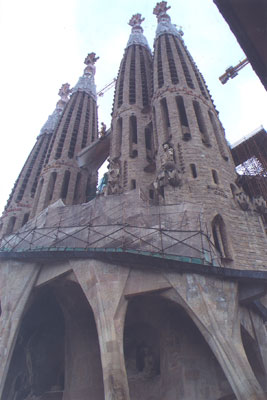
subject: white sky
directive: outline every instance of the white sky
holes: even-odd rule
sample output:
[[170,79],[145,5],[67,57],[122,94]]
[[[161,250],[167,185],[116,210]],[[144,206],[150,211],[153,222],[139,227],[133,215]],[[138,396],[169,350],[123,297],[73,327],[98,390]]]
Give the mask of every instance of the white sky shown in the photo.
[[[57,93],[62,84],[68,82],[74,86],[83,72],[85,56],[93,50],[100,58],[97,63],[96,84],[99,91],[117,75],[119,66],[131,29],[127,24],[132,15],[138,12],[146,19],[143,24],[144,32],[152,48],[157,23],[153,11],[156,0],[115,0],[111,1],[103,0],[0,0],[0,41],[1,61],[0,85],[1,89],[0,102],[1,117],[0,122],[1,141],[0,150],[0,211],[3,209],[16,179],[31,149],[42,126],[53,111],[58,99]],[[183,28],[185,42],[205,79],[219,111],[221,120],[225,128],[228,141],[232,143],[261,125],[267,128],[267,94],[257,77],[250,66],[245,67],[236,78],[222,86],[218,78],[230,65],[235,65],[245,57],[234,36],[212,0],[172,0],[169,12],[172,22]],[[114,90],[110,90],[104,97],[99,99],[99,127],[102,120],[109,126]]]

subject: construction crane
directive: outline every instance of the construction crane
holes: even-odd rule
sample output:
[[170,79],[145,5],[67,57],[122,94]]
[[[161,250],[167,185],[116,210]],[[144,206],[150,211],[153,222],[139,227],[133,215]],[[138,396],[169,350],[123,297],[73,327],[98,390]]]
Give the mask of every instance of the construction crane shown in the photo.
[[98,92],[97,91],[97,96],[101,97],[110,89],[115,86],[116,82],[116,78],[113,79],[113,80],[102,89]]
[[246,65],[250,63],[249,62],[247,58],[241,61],[234,67],[231,66],[227,69],[226,69],[225,73],[221,76],[219,78],[222,84],[225,84],[230,78],[232,79],[237,76],[239,71],[246,66]]

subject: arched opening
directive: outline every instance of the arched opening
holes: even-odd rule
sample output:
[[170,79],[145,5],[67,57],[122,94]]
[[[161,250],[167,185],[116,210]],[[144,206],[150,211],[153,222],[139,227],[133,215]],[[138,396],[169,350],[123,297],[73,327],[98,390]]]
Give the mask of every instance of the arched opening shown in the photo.
[[44,205],[44,208],[46,208],[49,204],[53,197],[55,185],[57,177],[57,173],[55,171],[53,172],[52,172],[49,178],[49,180],[46,193]]
[[212,169],[212,173],[213,181],[215,184],[219,184],[219,181],[218,174],[216,170]]
[[137,119],[136,116],[132,115],[129,119],[129,153],[130,157],[134,158],[137,157],[138,153],[137,147],[138,139],[137,123]]
[[212,222],[212,230],[215,248],[216,248],[222,258],[226,260],[232,260],[232,257],[228,239],[227,234],[226,227],[222,217],[218,214],[214,218]]
[[64,174],[63,182],[62,183],[61,193],[61,197],[64,201],[67,198],[69,182],[70,180],[70,171],[66,170]]
[[241,335],[242,341],[247,358],[256,378],[263,389],[267,392],[267,374],[265,370],[263,362],[261,357],[261,353],[257,342],[257,339],[253,338],[245,328],[241,325]]
[[197,101],[193,101],[193,106],[195,113],[199,129],[200,132],[202,137],[202,142],[208,147],[210,147],[211,146],[210,141],[207,130],[206,126],[202,112],[200,105]]
[[63,314],[51,288],[47,287],[41,290],[33,297],[30,305],[22,321],[5,384],[3,398],[7,400],[19,400],[39,398],[43,400],[43,396],[51,394],[55,400],[61,400],[64,389],[64,339],[65,331]]
[[16,221],[16,217],[15,216],[11,216],[13,217],[10,217],[7,227],[6,232],[7,236],[9,234],[12,234],[13,233]]
[[131,400],[160,400],[187,399],[210,400],[223,398],[233,393],[231,388],[217,360],[199,331],[183,309],[168,301],[155,296],[149,295],[136,297],[130,300],[126,316],[124,335],[124,353]]
[[23,226],[28,222],[29,217],[29,213],[28,213],[24,214],[24,215],[22,223],[22,227]]
[[169,140],[170,132],[170,123],[168,107],[166,98],[165,97],[160,100],[160,102],[161,114],[163,126],[164,136],[167,142],[168,138]]

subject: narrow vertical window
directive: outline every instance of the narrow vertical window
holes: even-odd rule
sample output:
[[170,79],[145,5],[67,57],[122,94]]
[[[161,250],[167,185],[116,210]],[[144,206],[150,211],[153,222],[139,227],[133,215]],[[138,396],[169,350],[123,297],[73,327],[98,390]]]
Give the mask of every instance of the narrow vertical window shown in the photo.
[[130,157],[134,158],[137,157],[138,153],[136,146],[138,141],[137,130],[137,121],[136,116],[130,116],[129,122],[130,128],[130,133],[129,137],[130,143],[129,142],[130,148]]
[[[78,99],[78,95],[74,96],[67,105],[69,106],[68,111],[63,127],[57,146],[56,154],[55,155],[55,159],[59,159],[61,157],[64,144],[68,129],[72,115],[75,106]],[[46,161],[46,163],[48,162],[52,149],[54,142],[56,136],[55,135],[52,141],[49,149]]]
[[16,221],[16,217],[15,216],[11,216],[13,217],[10,217],[7,228],[6,232],[7,236],[8,234],[12,234],[15,226]]
[[192,176],[194,179],[197,178],[197,172],[196,165],[194,164],[190,164],[190,167]]
[[80,193],[81,176],[81,174],[79,171],[77,174],[75,186],[74,193],[74,198],[73,200],[74,204],[77,204],[79,199]]
[[153,105],[153,123],[155,135],[155,147],[158,148],[158,139],[157,124],[156,115],[155,108]]
[[222,139],[216,123],[215,118],[212,112],[210,110],[208,113],[213,129],[213,130],[217,143],[220,153],[223,159],[228,160],[228,157],[225,151]]
[[135,104],[136,100],[136,88],[135,69],[135,62],[136,46],[134,45],[132,46],[131,47],[131,59],[130,68],[129,87],[129,103],[131,104]]
[[215,184],[219,184],[219,180],[217,171],[216,170],[212,170],[212,174],[213,180]]
[[61,197],[62,199],[66,199],[67,198],[69,182],[70,178],[70,171],[66,170],[68,171],[65,171],[62,185],[61,192]]
[[162,63],[161,46],[161,41],[162,37],[161,35],[158,39],[157,57],[157,61],[158,83],[158,87],[161,88],[164,84],[163,66]]
[[83,130],[83,134],[81,148],[82,148],[86,147],[88,135],[89,124],[90,112],[90,100],[91,100],[88,96],[87,99],[87,103],[85,115],[85,120]]
[[114,148],[113,150],[115,159],[121,155],[122,136],[123,125],[123,121],[122,118],[119,118],[116,123],[116,129],[114,133],[113,134],[115,137],[114,144]]
[[140,69],[141,73],[142,91],[142,97],[143,107],[144,107],[148,106],[149,102],[148,86],[147,81],[144,53],[145,51],[143,47],[144,46],[139,46],[140,58]]
[[48,186],[47,188],[45,200],[44,204],[44,208],[46,208],[50,201],[52,200],[55,186],[56,178],[57,178],[57,174],[56,172],[52,172],[49,178]]
[[228,241],[225,223],[220,215],[216,215],[212,222],[212,230],[215,248],[216,248],[222,258],[225,258],[231,260],[232,258],[230,249]]
[[163,121],[163,127],[166,141],[169,137],[169,132],[170,124],[168,108],[166,99],[164,96],[164,98],[160,100],[161,112],[162,119]]
[[24,214],[24,215],[22,223],[22,227],[23,226],[28,222],[29,217],[29,213],[28,213]]
[[182,67],[184,74],[186,80],[187,86],[193,89],[195,88],[193,83],[192,78],[183,53],[179,45],[178,40],[177,38],[173,38],[176,49],[179,56]]
[[133,179],[131,181],[131,190],[132,190],[136,189],[136,181],[137,180]]
[[40,196],[40,195],[42,191],[44,180],[45,179],[41,178],[40,182],[37,188],[37,192],[35,193],[34,202],[32,213],[32,216],[34,216],[36,212]]
[[68,155],[69,158],[73,158],[79,130],[81,119],[83,105],[84,101],[85,93],[83,92],[80,99],[77,111],[76,110],[76,115],[73,128],[70,142],[69,146]]
[[193,101],[193,105],[197,121],[200,133],[201,133],[202,137],[202,141],[205,145],[210,146],[210,143],[206,127],[203,116],[201,108],[198,102],[197,101]]
[[176,98],[176,102],[178,110],[180,121],[182,128],[182,136],[183,140],[187,141],[191,139],[191,135],[189,127],[189,125],[185,108],[184,101],[182,96],[177,96]]
[[171,46],[169,36],[167,35],[165,35],[165,39],[167,56],[169,67],[170,74],[172,83],[176,85],[179,81],[175,63]]
[[118,108],[122,105],[123,101],[123,96],[124,80],[126,65],[127,56],[129,49],[130,48],[127,48],[123,60],[121,64],[119,75],[118,94],[118,99],[117,106]]

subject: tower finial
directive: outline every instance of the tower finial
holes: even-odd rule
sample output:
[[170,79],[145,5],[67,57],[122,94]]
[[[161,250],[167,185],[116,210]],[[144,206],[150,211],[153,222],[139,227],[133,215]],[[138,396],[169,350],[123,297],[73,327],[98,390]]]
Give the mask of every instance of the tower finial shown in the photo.
[[96,57],[96,53],[92,52],[88,54],[84,61],[84,62],[87,66],[84,70],[84,76],[94,76],[96,70],[95,65],[94,65],[99,58],[100,57]]
[[69,95],[71,92],[70,88],[70,84],[68,83],[64,83],[66,84],[62,84],[61,88],[59,90],[58,94],[61,98],[57,103],[56,107],[58,108],[56,109],[63,109],[65,105],[68,101],[69,99]]
[[166,12],[171,8],[171,6],[167,6],[167,2],[166,1],[165,1],[158,2],[153,11],[153,15],[154,13],[157,17],[159,21],[161,17],[165,17],[167,16]]
[[79,78],[78,82],[72,90],[73,94],[74,93],[78,91],[83,91],[90,95],[96,100],[96,89],[94,79],[94,77],[96,70],[95,64],[99,57],[96,57],[96,53],[92,52],[87,55],[87,56],[84,61],[85,65],[86,63],[86,67],[84,70],[83,76]]
[[127,46],[128,47],[133,44],[138,44],[146,47],[150,50],[146,39],[143,34],[143,27],[142,29],[141,24],[145,19],[146,18],[142,18],[141,14],[137,13],[132,16],[128,24],[133,27],[132,28],[132,29],[130,37],[128,41]]
[[171,19],[167,12],[171,7],[167,6],[167,2],[166,1],[162,1],[158,3],[157,3],[153,11],[153,14],[157,16],[158,24],[157,30],[156,33],[156,38],[165,33],[174,35],[181,38],[181,36],[174,25],[171,23]]
[[128,24],[131,26],[132,26],[132,33],[135,33],[136,30],[139,31],[143,32],[143,30],[141,26],[141,24],[145,19],[144,17],[143,19],[140,13],[136,13],[138,14],[133,15]]

